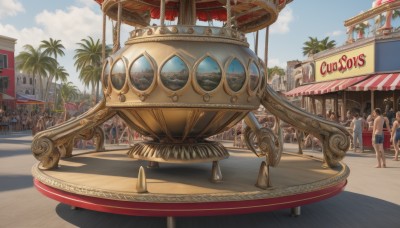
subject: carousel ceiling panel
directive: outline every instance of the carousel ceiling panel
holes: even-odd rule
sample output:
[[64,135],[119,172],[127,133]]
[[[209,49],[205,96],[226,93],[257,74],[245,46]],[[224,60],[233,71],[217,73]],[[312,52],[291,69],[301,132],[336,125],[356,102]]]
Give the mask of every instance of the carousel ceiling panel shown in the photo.
[[[231,1],[232,18],[236,21],[237,29],[243,32],[252,32],[266,27],[271,24],[277,19],[279,7],[273,1],[267,0],[238,0],[236,1]],[[133,26],[148,26],[150,22],[150,19],[160,19],[160,0],[122,0],[121,2],[123,7],[122,16],[122,20],[123,22]],[[227,19],[226,4],[226,0],[196,0],[196,18],[200,21],[205,21],[216,20],[225,22]],[[101,5],[104,12],[113,19],[116,20],[118,10],[118,0],[95,0]],[[169,0],[166,4],[165,20],[175,20],[179,15],[179,0]]]

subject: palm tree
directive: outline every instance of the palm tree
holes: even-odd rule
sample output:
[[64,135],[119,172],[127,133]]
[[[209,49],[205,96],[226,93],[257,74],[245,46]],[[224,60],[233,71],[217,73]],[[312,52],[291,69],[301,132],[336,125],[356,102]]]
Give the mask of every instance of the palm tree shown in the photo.
[[336,44],[335,40],[329,40],[329,37],[324,38],[323,40],[319,41],[319,51],[322,51],[334,48],[336,45]]
[[368,21],[365,22],[361,23],[355,26],[354,32],[355,31],[356,31],[358,35],[357,39],[358,38],[361,39],[362,37],[363,39],[367,28],[371,27],[370,26]]
[[[55,84],[54,91],[56,96],[58,94],[57,89],[56,82],[60,80],[60,81],[64,83],[66,82],[69,75],[63,66],[57,66],[57,67],[53,73],[54,77],[54,79]],[[57,107],[57,100],[55,95],[55,101],[54,107]]]
[[306,56],[306,55],[309,56],[313,55],[319,52],[320,47],[319,42],[317,38],[309,37],[309,40],[305,42],[304,41],[303,51],[303,55]]
[[75,65],[76,69],[80,71],[79,77],[81,81],[85,84],[85,86],[92,85],[92,90],[96,87],[96,103],[98,102],[99,96],[100,75],[101,71],[102,59],[102,46],[98,38],[95,42],[92,37],[88,37],[88,39],[82,39],[81,43],[77,43],[79,48],[75,50],[75,57],[74,55]]
[[25,72],[32,75],[33,79],[33,95],[35,92],[36,76],[39,76],[39,84],[41,93],[40,95],[40,99],[43,99],[43,87],[42,78],[47,77],[48,73],[56,64],[56,60],[40,50],[40,48],[36,49],[31,45],[24,45],[24,51],[20,52],[16,58],[17,66],[16,64],[17,69]]
[[67,82],[69,83],[64,83],[62,84],[60,89],[61,93],[61,97],[64,109],[64,120],[67,120],[67,110],[65,104],[72,101],[73,100],[78,97],[79,93],[79,92],[78,88],[71,82]]
[[[54,57],[57,63],[54,67],[53,67],[56,72],[58,68],[58,64],[57,57],[60,56],[64,56],[65,54],[63,50],[65,47],[61,44],[61,40],[55,40],[51,38],[48,41],[46,40],[41,41],[41,46],[40,44],[39,48],[44,50],[44,53]],[[52,81],[55,76],[54,74],[51,74],[47,82],[45,93],[46,97],[45,98],[46,102],[48,98],[48,92]],[[55,80],[54,85],[54,90],[55,92],[56,82],[58,80]]]
[[336,42],[333,40],[329,40],[329,37],[327,37],[320,41],[315,37],[309,37],[309,41],[304,42],[303,51],[303,55],[311,56],[319,52],[333,48],[336,46]]
[[270,81],[271,80],[273,75],[275,75],[284,76],[285,74],[285,70],[283,68],[276,66],[272,67],[274,68],[269,68],[267,69],[268,73],[268,81]]
[[[392,16],[392,20],[397,20],[395,19],[400,18],[400,11],[398,10],[394,10]],[[400,27],[398,27],[394,29],[395,31],[400,28]]]

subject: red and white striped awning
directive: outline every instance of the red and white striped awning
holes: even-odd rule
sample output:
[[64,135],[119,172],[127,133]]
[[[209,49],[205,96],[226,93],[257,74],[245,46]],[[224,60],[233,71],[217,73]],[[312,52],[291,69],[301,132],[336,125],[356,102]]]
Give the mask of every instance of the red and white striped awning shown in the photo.
[[398,90],[400,89],[400,74],[398,73],[394,73],[390,74],[378,74],[371,77],[366,80],[349,87],[347,90],[352,91],[366,91],[377,90],[381,91]]
[[284,94],[287,96],[301,96],[303,92],[309,90],[307,89],[311,87],[315,84],[310,84],[306,85],[300,86],[296,88],[293,88],[295,89],[289,91]]
[[298,87],[284,94],[287,96],[297,96],[312,95],[316,95],[335,92],[344,90],[353,85],[367,78],[369,76],[360,76],[358,77],[342,79],[312,84],[309,84],[304,86]]

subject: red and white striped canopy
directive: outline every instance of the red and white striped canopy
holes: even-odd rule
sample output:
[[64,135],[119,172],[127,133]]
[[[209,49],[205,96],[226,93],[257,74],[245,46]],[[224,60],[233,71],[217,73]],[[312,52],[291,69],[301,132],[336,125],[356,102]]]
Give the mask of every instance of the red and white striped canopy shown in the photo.
[[353,85],[367,78],[367,76],[360,76],[358,77],[342,79],[312,84],[309,84],[304,86],[298,87],[284,94],[287,96],[294,96],[311,95],[315,95],[329,93],[344,90]]
[[394,73],[390,74],[378,74],[371,77],[366,80],[349,87],[347,90],[352,91],[364,91],[377,90],[381,91],[398,90],[400,89],[400,74],[398,73]]

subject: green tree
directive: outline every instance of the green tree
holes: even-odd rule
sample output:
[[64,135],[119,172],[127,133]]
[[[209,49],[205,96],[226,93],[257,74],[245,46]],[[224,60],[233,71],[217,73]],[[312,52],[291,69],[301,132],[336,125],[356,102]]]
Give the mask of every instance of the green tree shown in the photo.
[[42,79],[48,76],[49,71],[51,71],[56,64],[56,60],[40,50],[39,48],[35,49],[32,45],[24,45],[24,51],[20,52],[16,57],[16,68],[24,72],[32,75],[33,79],[33,94],[36,94],[35,90],[36,84],[36,76],[40,77],[39,78],[40,95],[40,99],[43,99],[44,95]]
[[275,66],[271,68],[266,69],[268,70],[268,81],[272,81],[271,80],[274,75],[284,76],[285,74],[285,70],[283,68],[276,66]]
[[96,104],[99,99],[99,89],[101,73],[102,59],[102,46],[98,38],[95,42],[91,36],[86,39],[82,39],[81,43],[77,43],[79,48],[75,50],[75,57],[74,55],[75,64],[74,64],[77,70],[80,71],[79,76],[80,80],[87,86],[91,85],[93,91],[96,87]]
[[[39,48],[44,51],[42,52],[50,56],[53,56],[56,61],[56,65],[53,66],[53,72],[57,72],[59,63],[58,62],[58,56],[64,56],[65,54],[63,50],[66,48],[62,45],[61,40],[55,40],[51,38],[48,41],[46,40],[41,41]],[[51,83],[55,77],[54,73],[50,73],[45,90],[45,101],[48,101],[48,92],[50,88],[51,84]],[[56,89],[56,80],[55,79],[54,84],[54,92]]]
[[364,38],[366,31],[370,26],[368,22],[365,22],[361,23],[355,26],[354,30],[355,30],[356,33],[357,31],[357,38]]
[[329,37],[327,37],[320,41],[315,37],[309,37],[309,40],[305,42],[304,41],[303,51],[303,55],[306,56],[311,56],[319,52],[333,48],[336,46],[336,42],[333,40],[329,40]]
[[[395,19],[400,18],[400,10],[394,10],[392,16],[392,20],[397,20]],[[400,26],[394,29],[396,32],[400,27]]]
[[67,120],[67,114],[68,116],[67,110],[65,106],[65,104],[72,101],[77,98],[79,94],[79,90],[78,89],[72,82],[67,82],[69,83],[65,83],[61,84],[60,92],[63,106],[64,110],[64,120]]
[[55,85],[54,90],[56,96],[54,102],[55,102],[54,106],[56,109],[57,105],[57,100],[56,98],[58,94],[56,83],[58,81],[62,81],[60,82],[65,83],[67,80],[69,76],[69,75],[63,66],[57,66],[57,68],[53,71]]
[[334,48],[336,45],[336,44],[335,40],[329,40],[329,37],[324,38],[323,40],[319,41],[319,51],[322,51]]

